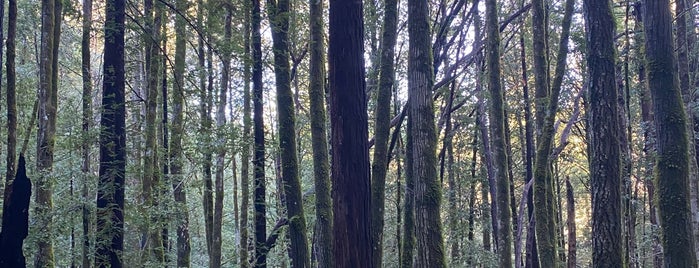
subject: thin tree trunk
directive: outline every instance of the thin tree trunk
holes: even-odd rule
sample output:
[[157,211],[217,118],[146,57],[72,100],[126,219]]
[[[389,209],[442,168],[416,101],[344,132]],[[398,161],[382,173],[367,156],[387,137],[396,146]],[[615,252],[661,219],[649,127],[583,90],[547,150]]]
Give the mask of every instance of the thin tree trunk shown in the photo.
[[37,217],[40,223],[35,226],[40,226],[37,247],[37,252],[34,263],[36,267],[54,267],[54,256],[51,234],[53,226],[52,212],[53,208],[51,176],[53,168],[57,103],[57,91],[58,45],[60,38],[60,23],[62,19],[62,2],[58,0],[43,0],[42,5],[42,31],[40,57],[40,76],[39,99],[39,128],[37,134],[37,169],[39,173],[37,183],[35,199]]
[[253,64],[252,71],[253,91],[254,135],[254,156],[253,160],[254,172],[254,223],[255,245],[255,252],[254,261],[255,267],[266,268],[266,222],[265,155],[263,100],[263,92],[262,75],[263,67],[261,45],[261,17],[260,4],[259,0],[252,0],[251,26],[252,34],[252,60]]
[[[93,118],[92,103],[92,89],[91,58],[91,47],[92,15],[92,0],[84,0],[83,4],[82,17],[83,15],[81,52],[82,60],[82,83],[83,88],[82,95],[82,167],[83,178],[81,194],[83,199],[82,208],[82,229],[83,233],[82,240],[82,267],[87,268],[91,266],[90,242],[91,216],[90,207],[87,202],[90,198],[88,187],[89,182],[92,178],[90,168],[90,154],[92,139],[89,133]],[[8,63],[9,59],[9,33],[8,35]],[[8,78],[10,72],[8,67]]]
[[[143,262],[149,260],[160,262],[164,261],[164,251],[161,246],[163,242],[161,237],[159,228],[160,220],[158,215],[160,214],[158,205],[159,196],[158,192],[160,180],[160,175],[157,168],[158,158],[157,135],[156,125],[158,94],[158,85],[161,65],[160,60],[161,20],[161,4],[157,3],[152,0],[146,0],[145,6],[146,20],[146,32],[143,38],[146,45],[146,79],[147,83],[146,90],[145,143],[143,189],[143,194],[145,206],[145,210],[149,215],[145,225],[145,234],[143,234],[143,238],[148,240],[144,243],[149,253],[144,254]],[[151,255],[153,259],[147,257]]]
[[[8,189],[16,174],[16,168],[15,164],[16,160],[17,128],[17,115],[16,92],[16,72],[15,67],[16,45],[15,41],[17,21],[17,2],[13,0],[8,3],[8,31],[6,45],[7,49],[6,51],[7,57],[6,61],[7,83],[6,102],[7,100],[7,129],[8,133],[7,140],[6,174],[5,181],[6,187],[4,196],[5,196],[3,204],[9,202]],[[0,3],[0,13],[4,9],[4,4]],[[0,14],[0,25],[2,25],[2,15]],[[0,41],[3,35],[0,32]]]
[[277,104],[280,158],[282,171],[281,175],[283,183],[283,189],[286,199],[285,204],[289,221],[290,255],[293,267],[310,267],[310,255],[308,251],[308,243],[305,218],[299,178],[296,136],[296,120],[290,74],[289,55],[289,17],[291,12],[289,0],[270,0],[266,3],[272,32]]
[[[223,217],[224,181],[225,158],[227,150],[226,141],[227,133],[225,111],[227,100],[227,94],[230,81],[230,75],[231,53],[228,49],[223,49],[221,74],[220,87],[216,101],[216,130],[215,151],[216,151],[213,212],[212,230],[212,245],[209,258],[209,266],[215,268],[221,267],[222,263],[222,221]],[[230,43],[232,34],[232,7],[225,3],[224,34],[224,42]]]
[[[199,132],[204,136],[200,149],[202,153],[203,157],[202,165],[204,186],[203,203],[205,230],[207,253],[211,254],[212,243],[213,209],[213,193],[212,170],[211,131],[211,123],[209,99],[208,88],[213,85],[207,84],[206,52],[205,37],[202,33],[198,39],[198,56],[200,99],[200,108],[201,124]],[[205,11],[203,0],[198,0],[197,5],[197,25],[200,30],[204,27],[205,21],[203,16]]]
[[376,97],[375,124],[374,134],[375,136],[375,142],[372,166],[371,186],[372,200],[371,212],[372,226],[372,258],[373,266],[378,268],[382,267],[383,253],[383,240],[386,174],[388,169],[388,142],[390,127],[390,110],[391,94],[395,78],[394,62],[397,37],[398,4],[397,0],[385,0],[383,26],[382,30],[378,77],[379,84]]
[[97,199],[96,244],[95,267],[106,267],[119,268],[123,267],[122,257],[124,246],[124,199],[126,162],[125,103],[124,39],[125,1],[109,0],[106,4],[104,51],[111,51],[104,54],[104,73],[102,101],[102,113],[100,123],[100,164]]
[[507,172],[508,164],[508,160],[506,148],[505,127],[505,118],[504,95],[501,85],[500,54],[500,40],[498,27],[497,8],[496,0],[486,0],[487,57],[488,79],[488,87],[490,94],[490,122],[489,127],[492,138],[493,162],[495,166],[495,176],[497,193],[493,201],[497,202],[497,215],[492,215],[497,218],[497,230],[498,235],[497,246],[497,250],[500,267],[512,267],[512,234],[510,202],[510,183]]
[[[189,215],[187,205],[183,158],[182,153],[182,143],[184,128],[184,84],[186,49],[186,20],[181,16],[177,15],[175,22],[175,31],[176,36],[175,45],[174,88],[172,95],[172,109],[173,117],[171,129],[172,137],[169,150],[171,181],[176,209],[177,247],[177,267],[190,267],[190,254]],[[180,0],[176,1],[177,10],[184,11],[188,9],[188,4],[186,0]],[[168,118],[165,114],[163,118]]]
[[315,236],[316,243],[314,249],[318,268],[331,268],[333,263],[332,252],[332,212],[331,187],[329,175],[330,171],[326,124],[327,122],[325,104],[325,79],[326,75],[325,64],[325,48],[323,35],[324,31],[323,12],[323,0],[310,0],[310,35],[309,92],[311,115],[311,130],[313,157],[313,163],[314,181],[316,200],[315,199],[316,213]]
[[566,222],[568,235],[568,251],[567,268],[576,268],[577,258],[576,250],[577,244],[576,240],[575,207],[575,202],[573,188],[568,177],[566,179],[566,192],[567,214],[567,218]]
[[[529,92],[526,57],[526,49],[524,41],[524,33],[520,34],[520,43],[521,55],[520,53],[523,87],[523,92],[525,115],[525,150],[524,158],[525,168],[525,184],[530,183],[533,179],[534,142],[533,137],[534,134],[532,122],[531,104],[529,96]],[[539,268],[537,248],[535,236],[534,206],[533,199],[533,190],[527,191],[527,234],[525,244],[526,251],[525,256],[525,267],[530,268]]]
[[250,153],[252,148],[251,137],[251,126],[252,122],[251,115],[251,81],[252,77],[251,36],[251,13],[252,7],[250,2],[246,2],[244,6],[245,17],[244,42],[244,67],[243,74],[244,78],[243,99],[243,139],[241,153],[241,204],[240,227],[240,238],[239,253],[240,259],[239,263],[241,268],[250,268],[249,248],[249,225],[248,221],[249,217],[249,206],[250,194],[249,190],[250,172],[249,168],[250,164]]

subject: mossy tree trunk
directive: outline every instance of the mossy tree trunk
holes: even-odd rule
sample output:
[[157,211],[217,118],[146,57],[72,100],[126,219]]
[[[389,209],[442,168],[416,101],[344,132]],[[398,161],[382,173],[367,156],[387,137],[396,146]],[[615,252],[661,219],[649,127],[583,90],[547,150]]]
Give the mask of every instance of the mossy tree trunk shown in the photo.
[[261,45],[261,12],[259,0],[252,0],[251,22],[252,48],[252,71],[253,93],[253,104],[254,144],[253,148],[254,154],[253,158],[254,174],[254,222],[255,248],[254,263],[257,267],[266,268],[266,212],[265,153],[263,97],[263,90],[262,77],[263,67]]
[[124,200],[126,161],[125,100],[124,41],[125,1],[109,0],[106,5],[104,50],[112,53],[104,53],[104,73],[102,103],[102,111],[100,123],[100,162],[97,201],[96,242],[95,267],[106,267],[119,268],[123,267],[124,233]]
[[58,49],[62,16],[62,0],[43,0],[42,5],[42,29],[40,50],[39,83],[39,107],[38,111],[39,125],[37,136],[37,167],[39,174],[37,181],[35,200],[37,218],[40,223],[36,225],[41,229],[36,232],[40,234],[37,244],[37,251],[34,263],[36,267],[54,267],[54,257],[51,233],[53,226],[52,212],[53,208],[51,179],[54,159],[54,153],[57,105]]
[[500,37],[498,27],[498,12],[496,0],[486,0],[486,20],[487,42],[486,48],[487,52],[486,61],[488,73],[487,77],[490,96],[490,122],[489,127],[492,138],[493,163],[495,166],[495,176],[497,193],[494,198],[498,208],[497,215],[493,215],[497,220],[497,230],[494,230],[498,233],[497,248],[498,258],[500,267],[512,267],[512,232],[510,204],[510,189],[509,180],[507,172],[508,164],[508,159],[506,149],[504,93],[501,86],[500,47]]
[[243,92],[243,141],[241,147],[241,202],[240,227],[239,263],[241,268],[250,268],[249,251],[249,226],[248,221],[249,217],[250,197],[249,185],[250,177],[250,154],[252,146],[251,139],[251,126],[252,122],[251,113],[251,71],[252,66],[251,47],[251,3],[247,1],[244,5],[244,16],[245,20],[244,33],[244,57],[243,61],[244,65],[243,74],[244,83]]
[[331,186],[329,177],[330,167],[326,125],[327,121],[325,105],[325,79],[326,75],[325,62],[323,7],[324,0],[310,0],[310,14],[309,18],[310,34],[309,92],[311,115],[311,130],[313,157],[313,168],[315,191],[316,198],[315,203],[316,208],[315,243],[314,251],[316,255],[317,267],[322,268],[331,268],[333,263],[332,254],[332,203],[330,190]]
[[587,59],[588,73],[590,78],[589,83],[589,144],[592,202],[592,225],[593,265],[603,267],[623,267],[622,229],[621,214],[621,182],[622,172],[620,136],[620,119],[617,99],[618,95],[618,89],[615,79],[615,52],[613,39],[615,26],[609,1],[594,1],[584,0],[587,42],[589,45]]
[[407,135],[412,137],[412,159],[411,172],[415,182],[415,216],[416,242],[417,240],[415,267],[446,267],[444,247],[440,214],[441,192],[437,176],[437,166],[436,147],[437,139],[435,126],[434,105],[432,98],[432,88],[434,84],[434,79],[431,44],[428,1],[424,0],[408,0],[408,29],[409,37],[408,76],[408,119],[412,127]]
[[566,220],[568,239],[568,246],[567,253],[568,251],[567,266],[569,268],[575,268],[577,260],[577,247],[576,230],[575,217],[576,219],[575,210],[575,205],[574,190],[569,178],[566,178],[566,200],[567,216]]
[[[185,73],[186,43],[186,19],[176,14],[175,27],[176,38],[175,43],[174,90],[172,97],[172,109],[173,117],[171,129],[171,136],[169,152],[171,181],[176,209],[177,247],[177,267],[190,267],[190,254],[189,215],[187,207],[186,190],[185,179],[183,167],[182,143],[184,127],[184,107],[185,81],[184,77]],[[186,0],[178,0],[176,3],[177,9],[184,12],[190,7]]]
[[310,267],[310,255],[308,251],[308,243],[305,218],[299,178],[296,133],[296,120],[293,95],[291,88],[289,45],[289,17],[291,13],[289,0],[267,0],[267,9],[272,31],[274,62],[276,89],[280,157],[281,163],[281,173],[287,216],[289,221],[290,255],[293,267]]
[[372,261],[374,267],[382,267],[383,251],[383,240],[385,195],[386,177],[388,169],[388,144],[390,128],[390,121],[391,117],[390,110],[391,94],[395,78],[394,64],[395,48],[397,40],[398,2],[395,0],[384,0],[384,16],[382,32],[379,65],[379,75],[376,99],[375,120],[375,127],[374,131],[375,139],[372,167],[371,191],[372,195],[371,217],[372,221]]
[[152,0],[146,0],[144,5],[145,17],[145,27],[146,31],[143,36],[146,47],[145,59],[146,71],[145,137],[144,170],[142,187],[145,210],[149,216],[144,227],[144,236],[147,252],[142,255],[144,262],[149,261],[163,262],[164,258],[163,242],[160,233],[158,199],[159,193],[160,175],[158,167],[158,151],[156,122],[157,118],[158,90],[161,64],[160,47],[162,24],[162,5]]
[[339,268],[360,267],[373,268],[371,260],[370,183],[370,171],[368,145],[368,128],[364,60],[363,6],[362,1],[331,0],[329,8],[329,51],[328,55],[331,120],[332,164],[333,230],[333,267]]
[[[200,148],[203,158],[202,163],[204,187],[203,202],[205,232],[207,251],[210,255],[212,245],[213,205],[212,159],[211,142],[211,134],[212,120],[210,114],[211,107],[210,103],[209,88],[213,86],[207,83],[206,48],[205,40],[206,36],[200,33],[198,40],[198,71],[200,104],[199,109],[201,121],[199,130],[200,134],[203,138],[200,142]],[[197,3],[197,27],[201,29],[206,26],[204,17],[205,9],[204,1],[200,0]]]
[[[694,115],[693,106],[695,102],[695,82],[697,70],[696,69],[696,53],[695,49],[696,35],[694,23],[694,12],[691,8],[691,2],[686,0],[677,0],[675,3],[676,27],[676,42],[678,66],[679,84],[685,106],[687,118],[687,122],[695,122]],[[699,180],[696,153],[696,136],[693,123],[688,123],[687,126],[690,159],[689,157],[689,175],[690,204],[692,223],[693,239],[695,248],[699,248]]]
[[93,176],[91,176],[90,153],[93,139],[89,133],[93,123],[92,98],[93,84],[92,86],[91,63],[91,48],[92,14],[92,0],[84,0],[82,10],[82,28],[81,53],[82,90],[82,138],[83,144],[81,145],[82,163],[81,169],[83,178],[81,193],[83,199],[82,210],[82,267],[89,268],[91,263],[90,250],[91,247],[90,242],[91,216],[90,207],[87,202],[91,199],[88,188],[89,182]]
[[672,19],[669,0],[645,0],[643,4],[645,43],[646,69],[648,76],[648,83],[653,101],[654,121],[656,131],[656,156],[655,177],[657,198],[660,220],[665,267],[696,267],[697,263],[693,240],[691,216],[689,201],[689,171],[687,123],[677,75],[677,68],[672,37]]

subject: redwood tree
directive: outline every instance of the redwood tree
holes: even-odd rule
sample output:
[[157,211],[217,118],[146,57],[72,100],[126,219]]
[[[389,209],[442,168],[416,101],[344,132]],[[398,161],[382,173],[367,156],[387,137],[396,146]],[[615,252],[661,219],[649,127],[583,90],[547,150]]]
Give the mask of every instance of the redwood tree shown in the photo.
[[123,218],[126,162],[125,99],[124,42],[125,0],[107,0],[106,5],[104,51],[111,51],[104,54],[102,108],[99,146],[100,150],[100,162],[97,201],[96,242],[95,267],[106,267],[119,268],[123,267],[122,257],[124,246],[124,216]]
[[368,120],[365,88],[363,12],[362,0],[331,0],[329,12],[329,83],[332,135],[332,162],[333,232],[333,253],[334,267],[339,268],[361,267],[372,268],[371,256],[370,215],[370,173],[368,146]]

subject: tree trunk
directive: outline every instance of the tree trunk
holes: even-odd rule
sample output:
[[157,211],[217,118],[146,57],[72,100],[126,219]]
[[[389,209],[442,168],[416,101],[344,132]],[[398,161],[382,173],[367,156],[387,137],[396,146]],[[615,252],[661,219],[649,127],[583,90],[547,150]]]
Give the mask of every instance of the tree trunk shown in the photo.
[[[221,73],[220,87],[216,101],[216,138],[214,147],[216,151],[213,210],[212,233],[212,245],[209,257],[209,266],[213,268],[221,267],[222,263],[222,222],[223,218],[224,180],[225,158],[227,150],[226,139],[228,137],[226,124],[225,109],[227,102],[227,94],[230,81],[230,74],[231,54],[230,50],[225,47],[221,51],[222,64]],[[232,34],[232,7],[224,3],[225,12],[224,25],[224,43],[230,43]]]
[[255,252],[254,261],[255,267],[266,268],[266,222],[265,155],[263,100],[263,90],[262,77],[263,67],[261,45],[261,17],[260,4],[259,0],[252,0],[252,7],[251,19],[252,31],[252,60],[253,64],[252,73],[253,88],[254,138],[254,156],[253,160],[254,172],[254,223],[255,245]]
[[[6,44],[7,48],[6,52],[7,56],[6,62],[7,82],[7,125],[8,134],[7,139],[6,175],[5,182],[6,187],[4,197],[3,204],[9,203],[8,189],[16,174],[15,164],[16,160],[17,126],[16,82],[15,58],[16,54],[16,41],[15,41],[17,21],[17,1],[11,0],[8,5],[8,31]],[[4,4],[0,3],[0,11],[2,11]],[[0,26],[2,20],[0,17]],[[2,34],[0,32],[0,39]]]
[[687,126],[687,122],[676,72],[677,68],[672,39],[672,17],[670,11],[669,1],[660,0],[658,1],[644,1],[644,26],[646,54],[646,69],[648,76],[648,85],[652,94],[655,125],[657,132],[656,146],[657,152],[655,174],[658,207],[660,215],[665,267],[696,267],[697,263],[692,234],[692,226],[689,201],[689,170]]
[[[0,264],[3,267],[26,267],[26,261],[22,249],[24,240],[28,234],[28,228],[29,222],[28,215],[31,193],[31,183],[26,174],[26,170],[24,156],[20,154],[18,169],[15,179],[8,184],[6,189],[7,195],[4,197],[9,201],[4,204],[2,217],[3,223],[0,233]],[[10,12],[15,14],[9,16],[11,24],[14,19],[16,22],[16,3],[11,0],[9,4]],[[8,38],[14,38],[14,34],[8,34]],[[8,60],[15,60],[8,56]],[[7,46],[10,48],[14,50],[14,47]]]
[[331,187],[329,175],[330,171],[326,124],[325,93],[325,79],[326,75],[325,64],[324,28],[323,15],[323,0],[309,0],[310,10],[310,37],[309,92],[311,115],[311,130],[313,157],[313,163],[314,181],[316,200],[315,199],[316,213],[315,237],[316,243],[314,249],[318,268],[329,268],[333,266],[332,249],[332,212]]
[[[91,247],[90,242],[91,216],[90,207],[87,202],[91,199],[88,189],[89,182],[92,178],[90,163],[90,156],[91,146],[93,139],[89,133],[92,123],[93,118],[92,103],[92,92],[93,88],[92,84],[91,65],[91,49],[92,13],[92,0],[84,0],[83,4],[82,17],[83,15],[82,28],[82,42],[81,46],[82,66],[82,84],[83,88],[82,95],[82,138],[83,144],[81,145],[82,159],[82,164],[81,168],[83,179],[81,194],[83,199],[82,208],[82,229],[83,233],[82,242],[82,267],[89,268],[91,263],[90,251]],[[9,61],[9,43],[11,31],[8,30],[8,63]],[[8,67],[8,78],[10,74]]]
[[244,7],[245,16],[244,43],[244,67],[243,74],[244,78],[243,99],[243,139],[241,153],[241,202],[240,229],[239,262],[241,268],[250,268],[249,249],[249,226],[248,222],[249,216],[249,206],[250,195],[249,188],[250,174],[249,167],[250,163],[251,139],[251,126],[252,122],[251,115],[251,100],[250,89],[252,71],[251,42],[251,3],[247,1]]
[[306,225],[298,171],[298,158],[296,154],[296,125],[293,95],[291,89],[291,79],[290,75],[288,38],[289,24],[290,4],[289,0],[268,0],[267,5],[268,15],[272,29],[273,47],[278,119],[279,143],[282,173],[283,187],[286,200],[285,204],[289,221],[290,249],[290,255],[293,267],[310,267],[310,255],[308,251],[308,243],[306,231]]
[[568,235],[568,251],[567,268],[576,268],[576,264],[577,260],[576,255],[576,230],[575,217],[576,219],[575,210],[575,202],[573,188],[570,182],[569,178],[566,178],[566,192],[567,214],[567,218],[566,222]]
[[[696,36],[694,24],[694,18],[691,1],[683,0],[675,0],[676,30],[676,39],[679,81],[680,90],[682,94],[687,116],[687,122],[694,122],[694,113],[693,109],[695,92],[694,91],[696,67],[694,51]],[[696,137],[693,124],[687,123],[687,131],[689,146],[689,165],[689,183],[690,205],[692,224],[692,233],[695,249],[699,247],[699,180],[697,163],[695,143]]]
[[434,104],[432,98],[432,89],[434,82],[434,76],[432,68],[432,57],[429,18],[428,0],[408,0],[408,9],[409,56],[408,61],[408,119],[413,128],[407,134],[412,137],[412,172],[415,182],[415,220],[417,251],[415,266],[420,267],[446,267],[440,215],[441,192],[437,176],[436,144],[437,139],[434,121]]
[[362,2],[356,1],[330,0],[329,13],[329,83],[331,115],[332,169],[333,225],[333,259],[335,268],[358,267],[373,268],[371,260],[370,184],[370,173],[368,143],[368,126],[365,82]]
[[125,110],[124,41],[125,1],[109,0],[106,4],[104,51],[111,51],[104,54],[104,73],[102,101],[102,113],[100,123],[100,163],[97,200],[96,242],[95,267],[106,267],[119,268],[123,267],[122,256],[124,247],[124,200],[126,155]]
[[377,268],[382,267],[383,253],[383,240],[386,176],[388,168],[388,141],[390,129],[390,110],[391,94],[395,78],[394,62],[395,52],[395,46],[397,41],[398,5],[397,0],[385,0],[384,13],[384,17],[381,41],[381,48],[379,64],[379,82],[376,100],[375,121],[375,127],[374,132],[375,138],[375,142],[372,166],[372,178],[371,182],[372,204],[371,208],[372,230],[372,258],[373,266]]
[[[204,136],[203,140],[200,145],[200,149],[203,155],[202,165],[204,186],[203,203],[205,230],[207,253],[210,254],[212,247],[213,209],[213,193],[212,170],[211,132],[211,124],[210,107],[209,103],[211,98],[208,93],[208,89],[213,85],[207,84],[206,49],[204,34],[200,34],[198,40],[198,61],[200,89],[200,108],[201,124],[199,132]],[[203,0],[198,0],[197,5],[197,25],[200,30],[205,26],[205,21],[203,17],[205,11]]]
[[497,218],[497,230],[498,235],[497,246],[497,250],[500,267],[512,267],[512,232],[510,202],[510,183],[507,172],[508,164],[508,159],[506,150],[504,93],[500,83],[501,79],[500,60],[500,39],[498,27],[497,8],[496,0],[486,0],[487,57],[488,79],[488,87],[490,94],[490,122],[489,127],[492,139],[493,162],[495,166],[495,174],[497,194],[494,201],[497,202],[498,214],[492,216]]
[[617,86],[615,80],[615,53],[613,40],[615,25],[612,15],[610,2],[604,1],[593,1],[585,0],[585,15],[587,38],[588,44],[592,44],[588,50],[587,61],[588,71],[590,79],[589,88],[590,103],[589,108],[589,145],[591,180],[592,204],[592,223],[593,265],[608,267],[621,267],[623,263],[621,208],[621,151],[619,136],[620,119],[617,98]]
[[[171,181],[176,209],[177,247],[177,267],[190,267],[190,253],[189,216],[187,205],[183,158],[182,153],[182,142],[184,130],[184,95],[185,93],[184,84],[186,49],[186,20],[181,16],[176,14],[175,27],[175,32],[176,36],[175,45],[174,90],[172,97],[172,109],[173,117],[171,129],[172,136],[169,150]],[[176,5],[178,10],[185,11],[189,8],[186,0],[177,0]],[[165,114],[163,118],[167,118]]]
[[[520,46],[521,52],[520,56],[522,73],[525,123],[525,146],[524,150],[525,176],[525,184],[529,184],[533,177],[534,143],[533,136],[534,134],[532,122],[531,104],[529,96],[529,92],[526,57],[526,50],[524,40],[524,35],[520,33]],[[525,256],[525,267],[530,268],[539,268],[537,248],[535,236],[534,206],[533,199],[533,190],[527,191],[527,234],[525,244],[526,251]]]
[[43,0],[42,5],[42,32],[40,54],[40,63],[39,110],[39,128],[37,134],[37,169],[39,173],[35,198],[37,218],[39,222],[37,232],[39,236],[37,244],[37,252],[34,263],[36,267],[54,267],[54,257],[51,234],[53,226],[52,212],[53,208],[51,180],[53,165],[56,123],[57,99],[57,90],[58,46],[60,38],[60,26],[62,18],[62,2],[58,0]]
[[555,76],[552,84],[549,89],[549,77],[546,68],[548,64],[545,55],[545,48],[546,34],[542,35],[546,28],[540,17],[545,14],[541,1],[533,1],[534,45],[534,64],[537,101],[542,102],[537,105],[537,121],[538,129],[536,157],[534,163],[534,183],[535,225],[539,258],[542,267],[557,267],[560,258],[557,245],[556,214],[556,209],[554,201],[554,178],[550,168],[551,162],[550,155],[555,133],[554,124],[558,106],[558,101],[567,62],[568,46],[568,40],[575,1],[567,0],[565,4],[565,11],[562,23],[562,29],[555,69]]

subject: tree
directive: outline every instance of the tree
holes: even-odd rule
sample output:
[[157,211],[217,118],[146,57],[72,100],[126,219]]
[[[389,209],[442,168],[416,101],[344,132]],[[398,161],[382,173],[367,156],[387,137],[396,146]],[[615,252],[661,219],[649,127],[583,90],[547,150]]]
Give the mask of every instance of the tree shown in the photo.
[[492,217],[497,217],[497,230],[495,230],[498,234],[497,247],[497,251],[499,259],[499,266],[504,267],[510,267],[513,265],[512,260],[512,238],[511,213],[508,207],[510,203],[510,188],[508,174],[506,173],[508,165],[508,158],[505,141],[505,118],[504,95],[500,80],[501,79],[500,54],[500,39],[497,14],[497,4],[495,0],[486,0],[487,53],[488,85],[491,99],[490,114],[490,122],[489,126],[492,139],[493,161],[496,166],[495,170],[495,174],[497,194],[493,197],[497,203],[497,215],[492,215]]
[[327,136],[325,100],[325,78],[326,74],[325,65],[325,59],[323,8],[323,0],[309,0],[310,10],[309,18],[310,36],[309,47],[310,51],[309,74],[309,92],[311,115],[311,130],[313,157],[313,168],[316,199],[315,249],[318,268],[330,268],[334,262],[332,256],[332,204],[330,188],[331,187],[329,175],[330,169]]
[[677,74],[677,64],[672,37],[672,19],[669,0],[645,0],[643,6],[646,71],[648,75],[648,84],[652,97],[656,135],[655,183],[660,220],[665,267],[697,267],[692,234],[689,201],[689,171],[687,123],[682,101]]
[[567,176],[566,181],[566,199],[567,217],[566,221],[568,236],[568,251],[567,268],[576,268],[577,255],[576,248],[577,242],[576,238],[575,211],[575,205],[574,190],[569,178]]
[[145,210],[149,215],[145,225],[143,238],[147,240],[146,248],[148,253],[142,255],[144,263],[149,260],[148,256],[152,256],[152,261],[163,262],[165,257],[162,238],[160,233],[159,202],[160,179],[161,175],[158,169],[158,151],[156,122],[157,118],[158,91],[161,63],[160,49],[163,9],[161,4],[152,0],[146,0],[144,4],[145,20],[146,27],[143,38],[146,47],[145,56],[146,83],[145,124],[145,137],[144,170],[142,187]]
[[39,232],[42,236],[38,241],[35,262],[36,267],[54,266],[54,258],[52,240],[49,235],[53,225],[53,221],[51,213],[53,207],[52,190],[50,179],[53,167],[56,124],[58,78],[58,45],[60,38],[60,26],[62,18],[62,0],[42,0],[42,28],[40,52],[40,66],[39,107],[38,111],[39,125],[37,136],[37,168],[40,174],[37,183],[35,201],[37,203],[36,212],[42,223],[38,225],[43,230]]
[[83,16],[81,50],[82,84],[83,88],[82,95],[82,128],[83,142],[81,150],[82,156],[82,164],[81,169],[83,177],[83,181],[81,193],[84,200],[82,206],[82,228],[83,232],[82,245],[83,254],[82,259],[82,267],[90,268],[91,260],[89,252],[91,246],[90,244],[91,240],[89,235],[91,228],[91,215],[89,206],[87,202],[91,199],[89,195],[88,186],[88,182],[92,177],[90,171],[90,159],[91,143],[94,139],[90,137],[89,133],[93,118],[92,106],[92,91],[91,58],[91,51],[92,11],[92,0],[85,0],[83,3],[82,17]]
[[414,264],[418,267],[446,267],[440,216],[441,193],[437,176],[436,144],[437,140],[434,122],[434,106],[432,98],[432,88],[434,83],[430,31],[429,23],[428,0],[410,0],[408,4],[409,55],[408,64],[408,119],[412,127],[408,134],[412,139],[412,147],[407,149],[412,151],[412,174],[415,180],[415,212],[417,251],[418,255]]
[[593,1],[585,0],[584,5],[587,43],[589,44],[587,58],[588,73],[590,78],[589,83],[589,138],[590,168],[592,200],[592,216],[593,264],[606,267],[621,267],[623,263],[623,255],[621,235],[621,168],[619,130],[619,119],[617,105],[617,86],[615,80],[614,20],[610,1]]
[[253,92],[253,131],[254,143],[253,150],[254,154],[253,159],[254,181],[254,221],[255,251],[253,267],[266,268],[266,206],[265,161],[264,121],[263,100],[263,90],[262,77],[263,67],[261,45],[261,13],[259,0],[252,0],[251,24],[252,34],[252,70]]
[[100,162],[97,201],[96,242],[95,267],[106,267],[119,268],[123,266],[122,258],[124,247],[124,184],[126,160],[125,103],[124,40],[125,1],[117,0],[108,0],[106,5],[104,50],[112,53],[104,53],[104,73],[102,103],[102,111],[100,123]]
[[296,132],[296,119],[293,95],[291,88],[289,45],[289,26],[290,0],[267,0],[268,15],[272,31],[274,62],[276,89],[280,155],[283,186],[287,216],[289,221],[290,255],[293,267],[310,267],[310,255],[308,251],[308,241],[306,233],[306,226],[298,167]]
[[363,267],[372,268],[371,257],[370,190],[370,170],[369,166],[367,108],[365,88],[365,76],[363,50],[363,8],[362,1],[331,0],[329,11],[329,53],[328,61],[331,116],[332,172],[333,224],[333,266],[338,268],[355,267]]
[[[176,34],[175,47],[174,88],[172,101],[173,111],[173,120],[171,128],[172,133],[169,156],[170,160],[170,172],[172,175],[172,183],[174,199],[176,203],[177,215],[180,215],[176,221],[177,231],[177,267],[190,267],[190,251],[189,216],[187,206],[186,186],[183,165],[182,146],[182,142],[184,130],[184,113],[185,81],[184,77],[186,53],[186,20],[183,16],[177,15],[175,22],[175,30]],[[188,1],[184,0],[177,0],[176,5],[178,10],[188,10]]]
[[[0,233],[0,264],[4,267],[26,267],[26,261],[23,252],[23,242],[28,234],[28,228],[29,222],[28,215],[31,192],[31,182],[26,173],[25,160],[23,155],[20,155],[18,169],[15,180],[14,178],[9,185],[7,183],[8,192],[7,201],[4,206],[2,216],[3,224]],[[16,3],[10,0],[10,12],[16,12]],[[9,16],[11,21],[16,18],[16,13],[15,16]],[[12,35],[8,34],[8,38]]]
[[379,73],[379,84],[376,98],[375,125],[374,133],[375,135],[374,156],[372,164],[371,184],[372,204],[371,208],[372,230],[372,261],[374,267],[382,267],[385,194],[386,177],[388,169],[388,142],[390,127],[390,121],[391,117],[390,110],[391,93],[393,88],[395,77],[395,71],[394,62],[397,37],[398,11],[398,2],[395,0],[386,0],[384,7],[384,19],[382,31]]
[[252,146],[251,139],[251,126],[252,122],[251,113],[251,96],[250,92],[251,84],[252,67],[251,46],[251,3],[246,1],[244,5],[245,28],[244,29],[244,65],[243,112],[243,141],[241,152],[241,197],[240,232],[240,247],[239,251],[241,268],[250,268],[249,251],[249,235],[248,218],[250,194],[249,189],[250,173],[249,169],[250,163],[250,154]]

